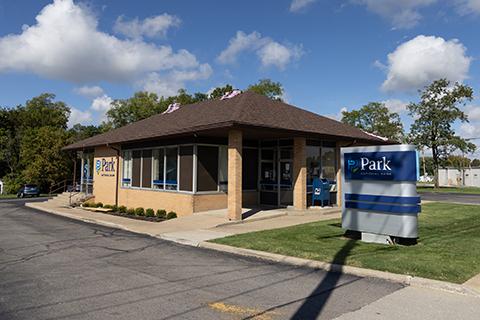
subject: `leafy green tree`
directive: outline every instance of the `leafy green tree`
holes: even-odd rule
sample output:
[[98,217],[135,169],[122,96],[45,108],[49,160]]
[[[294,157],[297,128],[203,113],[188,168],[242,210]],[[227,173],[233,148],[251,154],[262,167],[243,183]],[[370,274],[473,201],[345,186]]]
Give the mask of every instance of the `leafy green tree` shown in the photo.
[[256,92],[256,93],[264,95],[273,100],[277,100],[282,101],[282,97],[284,93],[284,90],[282,85],[278,82],[273,82],[272,80],[268,79],[261,79],[255,84],[250,85],[247,89]]
[[22,176],[26,182],[38,184],[42,190],[47,190],[52,185],[70,177],[71,173],[71,160],[67,154],[61,150],[64,146],[68,144],[68,136],[66,131],[62,128],[56,128],[47,126],[43,126],[34,130],[29,130],[22,136],[21,149],[21,160],[24,166],[24,170],[22,172]]
[[394,141],[403,141],[404,135],[403,126],[398,113],[392,112],[382,103],[378,102],[371,102],[357,110],[347,111],[342,111],[342,122],[356,127],[373,134],[387,138]]
[[471,160],[466,157],[458,155],[449,155],[445,161],[441,164],[445,167],[453,167],[459,170],[461,170],[467,168],[471,165]]
[[471,166],[474,167],[480,167],[480,159],[476,158],[471,161]]
[[457,121],[464,122],[468,122],[468,117],[459,107],[473,99],[473,90],[471,87],[457,83],[452,86],[449,80],[443,79],[435,81],[420,92],[421,100],[417,103],[412,103],[408,105],[409,114],[413,117],[414,121],[412,125],[408,140],[416,145],[420,148],[427,148],[432,150],[432,154],[434,170],[434,177],[435,187],[439,187],[438,176],[438,169],[441,161],[446,160],[451,153],[457,150],[467,153],[475,150],[476,146],[472,143],[456,135],[452,126]]
[[232,86],[233,85],[228,84],[226,86],[220,87],[215,88],[211,93],[209,97],[211,99],[216,99],[220,98],[224,95],[229,92],[231,92],[234,90]]
[[6,108],[0,108],[0,177],[16,172],[19,165],[20,158],[19,135],[18,129],[20,122],[18,109],[14,108],[10,109]]
[[113,101],[112,106],[107,112],[108,121],[111,122],[113,127],[117,128],[125,125],[151,116],[152,115],[165,111],[166,107],[164,103],[161,102],[155,93],[143,92],[136,92],[133,97],[126,99],[118,99]]
[[27,129],[38,128],[47,126],[57,128],[61,128],[66,129],[70,112],[70,110],[64,102],[59,101],[55,102],[55,95],[50,93],[44,93],[27,101],[25,107],[21,107],[19,108],[21,120],[20,124],[22,129]]
[[104,132],[101,126],[88,125],[86,126],[79,124],[74,124],[73,127],[68,130],[69,142],[69,143],[73,143],[78,141],[83,140],[96,135]]

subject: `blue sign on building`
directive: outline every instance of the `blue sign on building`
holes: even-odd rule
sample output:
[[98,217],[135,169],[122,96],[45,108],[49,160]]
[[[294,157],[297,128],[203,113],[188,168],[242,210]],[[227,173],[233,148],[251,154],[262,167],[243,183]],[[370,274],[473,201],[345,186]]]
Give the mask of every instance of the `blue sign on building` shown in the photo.
[[345,179],[350,180],[377,180],[400,181],[417,181],[418,176],[417,166],[411,164],[416,164],[418,156],[416,151],[380,151],[376,152],[360,152],[344,153]]

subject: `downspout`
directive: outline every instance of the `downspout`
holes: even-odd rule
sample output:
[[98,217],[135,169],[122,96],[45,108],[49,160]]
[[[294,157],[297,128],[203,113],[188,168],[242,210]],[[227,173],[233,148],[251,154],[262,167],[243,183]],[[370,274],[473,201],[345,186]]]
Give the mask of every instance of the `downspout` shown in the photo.
[[119,175],[120,177],[119,168],[119,158],[121,150],[112,146],[109,146],[108,142],[106,146],[111,148],[116,151],[116,178],[115,197],[115,206],[119,207],[118,206],[118,198],[119,180]]

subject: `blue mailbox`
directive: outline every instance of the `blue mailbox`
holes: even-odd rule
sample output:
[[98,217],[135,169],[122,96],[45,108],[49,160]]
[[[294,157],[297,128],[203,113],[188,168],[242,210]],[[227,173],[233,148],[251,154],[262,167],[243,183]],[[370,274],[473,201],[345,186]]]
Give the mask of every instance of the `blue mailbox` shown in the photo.
[[325,202],[326,202],[328,206],[330,203],[330,184],[328,180],[326,179],[314,178],[312,186],[313,190],[312,191],[312,207],[315,203],[315,201],[320,201],[322,207],[323,207]]

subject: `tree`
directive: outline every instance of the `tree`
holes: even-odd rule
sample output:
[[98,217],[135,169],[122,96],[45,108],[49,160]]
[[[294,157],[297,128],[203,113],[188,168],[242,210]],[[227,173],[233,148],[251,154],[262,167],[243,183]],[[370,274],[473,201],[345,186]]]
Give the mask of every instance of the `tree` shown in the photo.
[[55,102],[55,95],[50,93],[44,93],[27,101],[25,107],[20,107],[21,125],[22,129],[38,128],[47,126],[66,129],[70,112],[70,110],[64,102],[59,101]]
[[56,128],[48,126],[44,126],[33,130],[29,130],[23,135],[21,145],[21,160],[24,166],[22,176],[26,182],[38,184],[42,190],[47,190],[51,186],[70,177],[71,172],[71,160],[68,154],[61,150],[68,142],[68,136],[65,130],[61,128]]
[[228,84],[226,86],[220,87],[215,88],[210,94],[209,97],[211,99],[216,99],[220,98],[224,95],[229,92],[231,92],[234,90],[232,86],[233,85]]
[[24,106],[8,109],[1,109],[0,114],[1,123],[0,128],[0,162],[7,163],[8,171],[2,173],[7,192],[15,192],[22,183],[38,183],[43,191],[52,184],[64,178],[71,172],[69,168],[70,162],[69,155],[60,150],[68,143],[68,137],[66,129],[70,110],[63,101],[54,101],[56,95],[45,93],[28,100]]
[[474,167],[480,167],[480,159],[475,158],[475,160],[474,158],[471,162],[471,166]]
[[473,90],[471,87],[457,83],[451,87],[451,82],[445,79],[441,79],[435,81],[420,92],[421,99],[419,103],[412,103],[408,105],[409,114],[415,119],[412,125],[408,140],[419,148],[427,148],[432,150],[432,154],[434,170],[434,177],[435,187],[439,187],[438,176],[438,170],[440,161],[444,160],[454,151],[459,150],[466,153],[474,151],[477,146],[456,135],[452,125],[457,121],[464,122],[468,122],[468,116],[458,107],[473,99]]
[[273,82],[272,80],[268,79],[261,79],[255,84],[250,85],[247,89],[255,92],[259,94],[264,95],[273,100],[275,100],[282,101],[282,97],[284,93],[284,91],[283,86],[278,82]]
[[179,103],[183,105],[194,103],[209,99],[207,95],[202,93],[196,93],[193,95],[188,94],[186,90],[180,89],[177,95],[165,98],[166,97],[158,97],[157,94],[148,92],[136,92],[133,97],[125,99],[120,99],[114,100],[111,107],[107,112],[107,122],[102,124],[104,130],[121,127],[127,124],[141,120],[162,112],[166,110],[169,105],[173,103]]
[[377,102],[371,102],[357,110],[347,111],[342,111],[342,122],[356,127],[373,134],[387,138],[394,141],[402,141],[404,137],[403,125],[398,114],[389,110],[383,103]]

